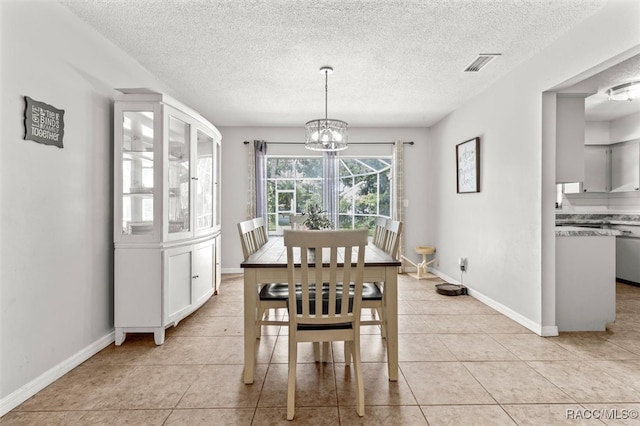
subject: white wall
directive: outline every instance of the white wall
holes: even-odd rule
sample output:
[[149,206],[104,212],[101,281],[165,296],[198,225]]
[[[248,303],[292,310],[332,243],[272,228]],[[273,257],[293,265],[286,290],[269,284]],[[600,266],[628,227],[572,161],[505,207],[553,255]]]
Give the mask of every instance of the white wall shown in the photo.
[[[0,113],[2,119],[0,153],[1,186],[0,229],[0,415],[43,386],[111,341],[113,326],[112,216],[112,96],[116,87],[152,87],[162,90],[162,86],[134,61],[106,41],[56,2],[4,2],[0,3],[2,63]],[[24,95],[65,110],[64,149],[23,140]]]
[[[467,257],[468,263],[463,282],[477,292],[509,308],[536,324],[540,324],[540,263],[541,247],[540,202],[541,156],[540,147],[541,93],[524,88],[514,97],[514,86],[507,84],[494,87],[489,94],[477,97],[474,101],[449,116],[431,129],[431,141],[434,145],[435,161],[431,166],[434,176],[427,180],[435,182],[432,198],[438,201],[429,206],[436,223],[435,243],[440,261],[439,270],[447,276],[457,279],[461,278],[457,262],[458,257]],[[456,194],[455,145],[476,136],[480,137],[480,193]]]
[[[223,273],[236,272],[241,271],[242,252],[237,229],[237,222],[247,219],[246,210],[248,199],[248,177],[247,158],[249,146],[242,142],[257,139],[282,142],[301,142],[304,138],[304,129],[302,125],[294,128],[270,127],[219,127],[222,137],[222,243],[224,247],[221,260]],[[427,214],[427,206],[434,201],[427,196],[427,189],[432,183],[424,180],[424,170],[431,162],[429,155],[428,130],[424,128],[349,128],[349,141],[369,142],[401,140],[416,142],[413,146],[405,145],[405,199],[409,200],[409,205],[405,210],[405,244],[409,256],[422,259],[413,252],[414,246],[431,244],[433,237],[433,220]],[[348,155],[355,152],[372,155],[374,150],[386,149],[390,152],[390,146],[354,146],[347,148]],[[274,145],[268,151],[287,149],[305,151],[302,146]]]
[[628,115],[612,121],[587,121],[585,124],[585,145],[605,145],[627,141],[640,138],[640,112]]
[[593,145],[610,144],[610,121],[585,121],[585,145]]
[[[438,249],[441,273],[453,277],[460,277],[456,259],[460,256],[468,257],[468,272],[463,279],[475,293],[538,333],[555,325],[553,298],[547,295],[555,292],[554,259],[547,255],[555,249],[554,227],[555,165],[551,168],[547,163],[556,159],[544,153],[555,149],[555,140],[543,139],[542,112],[542,93],[588,70],[594,69],[619,54],[621,60],[631,56],[630,50],[637,49],[640,42],[639,3],[629,1],[614,1],[490,88],[431,128],[430,141],[434,146],[433,174],[427,180],[437,183],[429,196],[438,201],[428,206],[436,225],[435,245]],[[456,194],[453,161],[456,144],[476,136],[481,137],[481,192],[477,194]]]
[[610,124],[610,139],[612,143],[622,142],[640,138],[640,112],[638,113],[629,115],[613,121]]

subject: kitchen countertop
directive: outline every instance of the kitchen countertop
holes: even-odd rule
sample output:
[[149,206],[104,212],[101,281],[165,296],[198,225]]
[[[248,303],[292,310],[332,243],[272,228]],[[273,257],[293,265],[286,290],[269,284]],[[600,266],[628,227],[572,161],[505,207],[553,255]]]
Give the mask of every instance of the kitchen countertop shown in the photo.
[[579,224],[592,225],[621,225],[640,226],[640,214],[630,213],[580,213],[556,212],[556,225],[569,224],[575,224],[579,226]]
[[613,229],[591,228],[582,227],[576,226],[556,226],[555,231],[556,237],[562,237],[585,236],[618,236],[623,235],[623,232],[618,230]]

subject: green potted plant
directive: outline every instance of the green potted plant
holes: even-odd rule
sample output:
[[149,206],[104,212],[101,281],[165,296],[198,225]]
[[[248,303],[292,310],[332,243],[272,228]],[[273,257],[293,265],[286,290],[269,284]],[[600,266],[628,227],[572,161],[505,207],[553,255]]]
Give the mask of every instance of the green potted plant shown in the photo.
[[309,230],[313,230],[334,229],[334,225],[331,220],[327,216],[325,211],[322,210],[318,204],[307,204],[306,211],[302,213],[307,217],[303,223]]
[[[328,217],[318,204],[309,203],[306,207],[306,211],[302,213],[306,218],[303,224],[309,230],[318,230],[333,229],[334,225]],[[315,248],[310,248],[308,249],[311,259],[315,259]]]

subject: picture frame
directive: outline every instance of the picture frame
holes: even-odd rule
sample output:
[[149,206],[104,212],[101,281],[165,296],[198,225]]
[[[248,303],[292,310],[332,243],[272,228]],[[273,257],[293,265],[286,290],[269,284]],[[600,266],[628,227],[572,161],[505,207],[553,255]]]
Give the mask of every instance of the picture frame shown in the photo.
[[456,145],[457,193],[475,193],[480,192],[480,138],[476,137]]

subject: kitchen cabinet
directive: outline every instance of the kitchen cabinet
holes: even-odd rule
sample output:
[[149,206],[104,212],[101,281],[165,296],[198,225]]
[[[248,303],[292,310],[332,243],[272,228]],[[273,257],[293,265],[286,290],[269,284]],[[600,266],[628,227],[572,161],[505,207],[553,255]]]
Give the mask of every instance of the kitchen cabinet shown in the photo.
[[567,94],[559,93],[556,99],[556,183],[579,182],[584,182],[584,155],[585,123],[584,94]]
[[220,277],[219,267],[220,217],[220,163],[221,135],[214,126],[190,108],[162,94],[143,89],[126,91],[116,98],[114,106],[114,254],[115,277],[114,318],[116,333],[116,345],[122,344],[128,332],[153,332],[156,344],[163,344],[165,328],[172,326],[197,309],[216,292]]
[[616,255],[616,237],[612,234],[595,233],[591,235],[560,235],[556,232],[556,318],[558,331],[605,331],[607,324],[615,322],[616,308],[616,282],[615,277]]
[[206,301],[215,289],[214,285],[219,268],[216,264],[216,245],[217,239],[210,239],[202,243],[193,246],[193,261],[194,265],[191,276],[194,281],[192,286],[193,292],[192,299],[192,304],[199,306]]
[[595,145],[597,146],[585,146],[584,150],[585,166],[585,176],[582,188],[583,192],[608,192],[610,188],[609,180],[610,172],[610,146]]
[[193,306],[198,306],[205,302],[214,290],[214,261],[215,239],[210,239],[205,242],[193,245],[189,244],[169,249],[164,252],[163,267],[165,275],[163,279],[165,286],[164,290],[167,295],[168,307],[165,311],[166,318],[162,322],[170,323],[177,322],[187,315]]
[[640,191],[640,141],[635,141],[625,142],[611,145],[611,180],[612,192],[619,192]]
[[616,238],[616,278],[638,284],[640,284],[640,238],[634,237],[620,236]]

